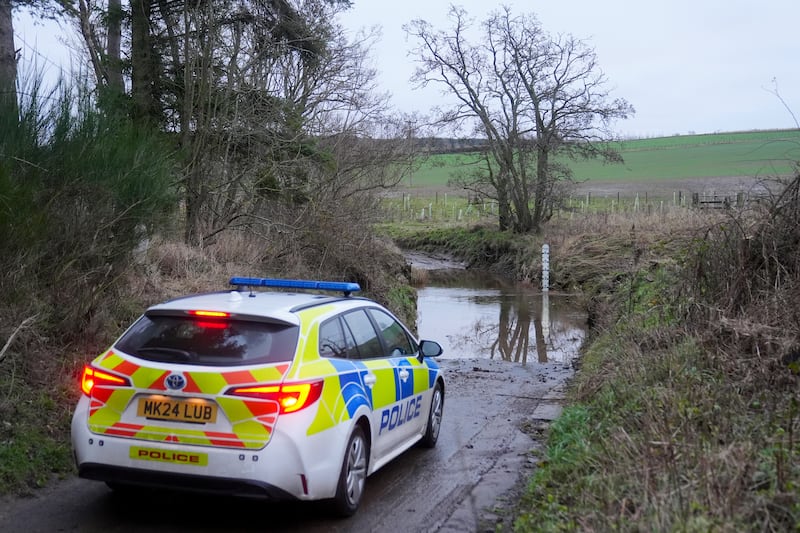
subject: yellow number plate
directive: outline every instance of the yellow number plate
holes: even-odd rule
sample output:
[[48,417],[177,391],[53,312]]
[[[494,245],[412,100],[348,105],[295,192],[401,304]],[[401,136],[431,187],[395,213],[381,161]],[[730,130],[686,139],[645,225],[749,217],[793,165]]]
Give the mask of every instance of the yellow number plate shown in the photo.
[[182,399],[163,396],[151,396],[138,399],[137,415],[150,419],[198,423],[215,423],[217,416],[217,407],[214,403],[198,398]]
[[208,466],[208,456],[204,453],[181,451],[172,451],[152,448],[136,447],[132,446],[129,450],[129,458],[137,460],[142,460],[180,464],[199,466]]

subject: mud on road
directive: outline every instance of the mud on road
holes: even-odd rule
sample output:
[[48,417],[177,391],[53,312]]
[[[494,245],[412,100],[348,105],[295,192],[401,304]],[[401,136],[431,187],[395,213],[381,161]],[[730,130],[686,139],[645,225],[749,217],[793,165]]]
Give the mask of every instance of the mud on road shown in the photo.
[[413,448],[367,479],[366,494],[357,515],[345,520],[331,518],[322,505],[311,503],[279,503],[205,495],[152,491],[113,493],[102,483],[72,478],[42,490],[30,499],[0,499],[0,531],[53,532],[163,532],[302,531],[317,532],[340,531],[455,532],[510,530],[517,498],[536,463],[540,445],[532,428],[540,428],[559,414],[564,385],[574,371],[568,364],[556,363],[521,365],[498,360],[441,360],[447,379],[443,425],[436,449]]

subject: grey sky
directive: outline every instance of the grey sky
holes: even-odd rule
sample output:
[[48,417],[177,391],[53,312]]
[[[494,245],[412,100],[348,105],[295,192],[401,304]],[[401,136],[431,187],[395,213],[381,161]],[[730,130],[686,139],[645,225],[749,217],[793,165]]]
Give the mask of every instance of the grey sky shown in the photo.
[[[634,137],[796,127],[794,118],[777,97],[770,93],[775,78],[780,95],[794,114],[800,119],[800,0],[583,0],[539,2],[528,0],[508,0],[514,13],[535,12],[545,30],[551,33],[569,33],[586,40],[597,52],[599,64],[608,77],[614,96],[626,98],[636,109],[634,117],[614,124],[620,134]],[[382,29],[383,39],[370,50],[383,89],[392,93],[394,106],[403,111],[424,113],[443,99],[438,90],[414,91],[409,80],[415,66],[402,25],[418,17],[426,20],[437,28],[445,28],[449,2],[440,0],[354,0],[354,7],[340,19],[350,31],[377,25]],[[15,24],[16,47],[22,48],[23,62],[36,60],[40,68],[56,70],[58,64],[69,64],[69,50],[62,33],[55,25],[35,26],[18,15]],[[463,0],[457,3],[479,20],[502,3],[482,0]]]
[[[503,4],[511,6],[513,14],[534,12],[546,31],[552,34],[567,33],[586,40],[595,50],[615,96],[627,99],[636,109],[635,117],[616,123],[615,128],[621,135],[638,137],[707,132],[797,127],[791,114],[776,96],[770,93],[775,78],[780,94],[793,113],[800,119],[800,0],[577,0],[557,2],[463,0],[455,4],[465,7],[471,17],[482,20],[488,12]],[[450,2],[435,0],[406,0],[402,2],[355,0],[353,9],[342,18],[343,25],[354,31],[359,27],[382,26],[383,39],[372,50],[375,66],[380,70],[382,86],[392,93],[394,105],[404,111],[423,111],[442,98],[438,90],[413,91],[409,79],[413,71],[413,59],[407,55],[413,43],[408,42],[401,26],[415,18],[427,20],[436,28],[445,29]]]

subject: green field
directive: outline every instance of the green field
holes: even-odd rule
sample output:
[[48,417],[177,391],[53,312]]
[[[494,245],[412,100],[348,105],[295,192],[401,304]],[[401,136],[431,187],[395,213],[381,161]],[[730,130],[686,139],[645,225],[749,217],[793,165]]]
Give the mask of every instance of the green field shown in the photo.
[[[575,179],[601,182],[643,182],[661,180],[695,178],[740,176],[749,177],[774,177],[791,173],[800,159],[800,130],[781,130],[678,136],[631,140],[615,143],[624,159],[623,164],[605,164],[599,161],[565,161],[573,171]],[[469,154],[443,154],[432,156],[425,160],[404,185],[413,188],[444,187],[453,176],[466,171],[475,166],[476,156]]]

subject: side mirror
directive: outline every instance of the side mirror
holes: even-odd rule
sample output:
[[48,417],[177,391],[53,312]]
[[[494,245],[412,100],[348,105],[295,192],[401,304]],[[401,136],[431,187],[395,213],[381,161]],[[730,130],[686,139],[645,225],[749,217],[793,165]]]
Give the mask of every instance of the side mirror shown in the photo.
[[440,355],[444,352],[441,346],[438,342],[429,340],[421,340],[419,346],[420,360],[424,357],[435,357]]

